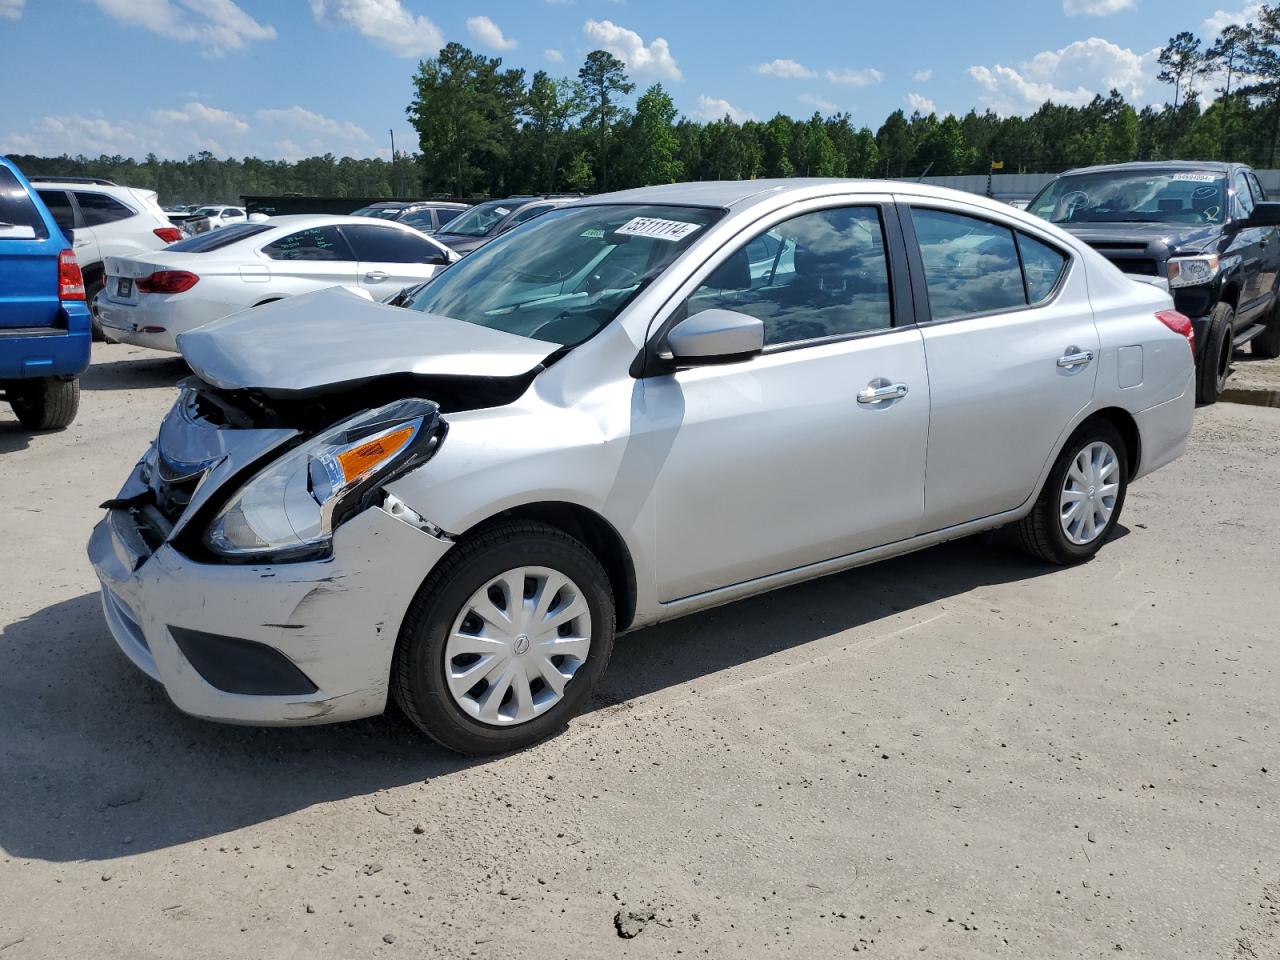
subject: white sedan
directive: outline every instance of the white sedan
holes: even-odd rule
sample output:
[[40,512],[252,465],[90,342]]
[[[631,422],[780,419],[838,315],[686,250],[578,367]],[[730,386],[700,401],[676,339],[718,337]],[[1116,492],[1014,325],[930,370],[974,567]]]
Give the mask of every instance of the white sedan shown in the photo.
[[99,303],[101,324],[109,340],[176,352],[176,335],[238,311],[328,287],[343,285],[362,289],[377,301],[429,278],[459,257],[444,245],[403,224],[346,216],[299,215],[278,217],[262,223],[243,223],[180,241],[163,250],[131,258],[109,257],[106,261],[106,277]]

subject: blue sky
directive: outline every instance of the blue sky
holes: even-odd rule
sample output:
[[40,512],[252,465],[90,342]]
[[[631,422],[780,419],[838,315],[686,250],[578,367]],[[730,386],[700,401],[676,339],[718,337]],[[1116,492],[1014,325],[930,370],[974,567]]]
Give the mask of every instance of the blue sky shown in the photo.
[[1243,21],[1258,5],[1240,0],[1026,0],[1020,5],[911,0],[471,0],[0,0],[0,152],[183,156],[203,148],[226,155],[293,159],[327,151],[340,155],[387,156],[393,127],[398,149],[417,147],[404,115],[416,62],[455,40],[519,67],[573,77],[586,52],[601,46],[624,59],[639,89],[660,80],[684,115],[701,119],[845,111],[874,130],[892,109],[963,113],[973,106],[1026,114],[1047,98],[1075,104],[1115,86],[1136,103],[1159,102],[1169,92],[1156,81],[1155,51],[1176,31],[1189,28],[1210,42],[1222,24]]

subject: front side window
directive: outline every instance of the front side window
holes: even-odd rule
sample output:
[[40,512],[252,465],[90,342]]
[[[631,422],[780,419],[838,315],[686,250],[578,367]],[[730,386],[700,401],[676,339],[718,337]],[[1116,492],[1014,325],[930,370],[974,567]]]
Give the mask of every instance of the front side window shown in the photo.
[[460,215],[465,212],[465,208],[437,208],[435,212],[439,225],[441,226],[452,221]]
[[1008,228],[969,216],[931,209],[912,208],[912,219],[923,263],[932,319],[936,321],[1024,306],[1027,302],[1013,232]]
[[488,235],[502,219],[512,212],[513,204],[504,200],[495,200],[478,204],[470,208],[450,223],[448,232],[451,234],[470,237],[483,237]]
[[75,225],[75,215],[69,196],[65,190],[57,189],[41,189],[36,191],[49,210],[61,230],[66,231],[73,229]]
[[322,226],[297,231],[267,245],[262,252],[271,259],[295,261],[350,261],[354,259],[346,242],[334,226]]
[[710,308],[729,309],[759,318],[763,322],[766,346],[843,336],[892,326],[889,277],[879,208],[866,206],[817,211],[786,220],[746,243],[727,258],[687,300],[689,316]]
[[412,212],[399,217],[397,222],[399,222],[424,232],[432,232],[434,228],[432,217],[432,213],[430,209],[425,209],[418,211]]
[[1246,177],[1250,186],[1255,202],[1262,202],[1266,200],[1266,195],[1256,177],[1251,171],[1247,171]]
[[584,342],[608,325],[627,304],[725,213],[719,209],[661,205],[611,204],[561,207],[537,218],[518,235],[506,234],[459,261],[407,298],[404,307],[566,346]]
[[508,229],[525,222],[551,209],[553,205],[547,205],[529,205],[518,211],[511,219],[507,226]]
[[103,194],[75,191],[75,197],[85,226],[96,226],[124,220],[135,215],[134,211],[112,197]]
[[408,263],[426,263],[440,258],[442,252],[430,242],[405,230],[385,226],[348,224],[340,227],[355,254],[355,259],[365,262]]
[[1234,202],[1235,206],[1233,215],[1240,219],[1247,218],[1252,212],[1255,204],[1247,181],[1242,172],[1237,172],[1233,179]]

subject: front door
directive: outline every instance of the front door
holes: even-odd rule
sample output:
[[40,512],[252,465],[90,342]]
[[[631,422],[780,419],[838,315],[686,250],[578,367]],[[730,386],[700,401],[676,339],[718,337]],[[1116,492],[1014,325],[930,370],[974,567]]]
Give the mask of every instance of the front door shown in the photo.
[[340,228],[350,244],[358,261],[358,283],[379,300],[431,277],[440,269],[438,262],[442,255],[440,248],[415,232],[393,226],[373,224],[345,224]]
[[[766,354],[729,365],[686,369],[642,381],[642,417],[666,442],[650,444],[662,452],[656,491],[658,589],[664,603],[910,537],[919,531],[924,505],[924,462],[928,431],[929,391],[921,333],[912,325],[897,326],[882,208],[874,203],[815,210],[786,218],[767,228],[768,243],[747,242],[724,256],[675,312],[672,321],[715,306],[759,317],[765,325]],[[910,324],[899,308],[897,322]]]
[[1015,509],[1034,493],[1042,469],[1062,441],[1062,432],[1091,401],[1098,364],[1099,341],[1082,268],[1073,269],[1069,253],[1045,240],[982,218],[982,211],[959,202],[934,201],[901,209],[918,240],[919,265],[927,288],[930,321],[921,325],[932,401],[927,470],[925,530],[932,531]]

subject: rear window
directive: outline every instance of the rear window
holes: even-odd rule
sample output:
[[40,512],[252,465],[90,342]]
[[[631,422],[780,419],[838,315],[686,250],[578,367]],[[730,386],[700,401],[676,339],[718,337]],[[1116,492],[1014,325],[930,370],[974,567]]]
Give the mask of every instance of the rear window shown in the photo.
[[166,248],[166,252],[211,252],[256,235],[272,228],[270,224],[260,223],[247,223],[228,226],[218,230],[190,237],[170,245]]
[[48,230],[38,210],[25,189],[10,170],[0,165],[0,239],[46,239],[49,235]]
[[98,193],[75,191],[75,197],[85,226],[90,227],[102,225],[127,219],[135,215],[135,211],[112,197]]

